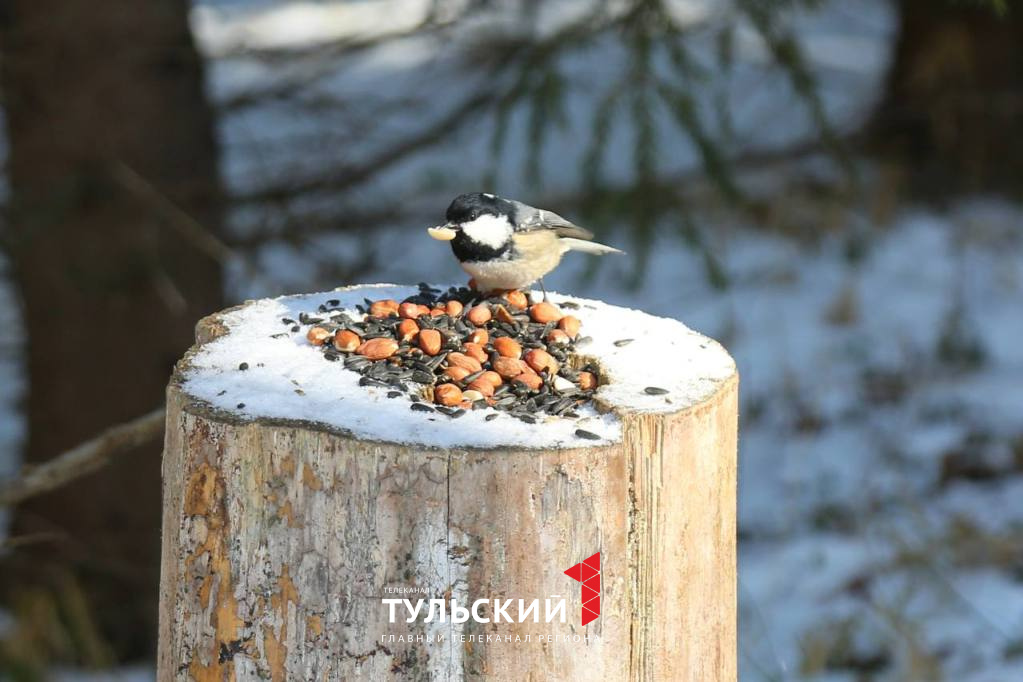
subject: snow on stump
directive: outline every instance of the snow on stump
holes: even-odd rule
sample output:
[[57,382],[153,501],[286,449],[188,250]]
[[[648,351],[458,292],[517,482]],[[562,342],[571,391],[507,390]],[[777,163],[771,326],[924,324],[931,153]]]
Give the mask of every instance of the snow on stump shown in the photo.
[[[736,680],[736,491],[737,373],[724,348],[677,322],[597,302],[551,294],[551,304],[582,322],[577,336],[569,323],[528,324],[549,309],[487,304],[495,319],[475,328],[443,316],[444,306],[417,303],[437,291],[385,285],[249,302],[200,321],[195,345],[178,365],[168,388],[159,664],[159,680],[543,679],[548,680]],[[478,377],[452,374],[454,387],[433,393],[409,371],[443,371],[455,356],[435,361],[456,345],[468,356],[476,351],[447,337],[471,331],[483,349],[484,366],[494,365],[496,339],[527,326],[548,339],[554,362],[567,370],[558,378],[525,367],[547,384],[539,394],[508,378],[489,396]],[[446,348],[427,355],[411,333],[397,356],[366,363],[367,354],[388,352],[390,341],[379,340],[368,350],[340,334],[377,336],[378,328],[361,324],[363,300],[401,302],[411,297],[413,304],[401,307],[402,333],[440,326]],[[600,386],[586,391],[581,369],[593,369]],[[568,330],[572,344],[556,333],[557,324]]]

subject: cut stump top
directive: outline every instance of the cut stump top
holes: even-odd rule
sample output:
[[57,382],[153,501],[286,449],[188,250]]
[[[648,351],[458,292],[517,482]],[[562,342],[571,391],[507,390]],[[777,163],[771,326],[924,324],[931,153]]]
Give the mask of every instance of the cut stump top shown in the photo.
[[[172,384],[184,392],[193,409],[210,413],[223,422],[297,423],[313,429],[333,431],[359,439],[442,448],[528,448],[585,447],[616,442],[621,438],[621,416],[632,413],[669,413],[692,409],[711,398],[736,372],[735,363],[721,345],[674,320],[597,301],[551,293],[548,298],[557,305],[573,301],[579,309],[565,310],[582,320],[580,335],[593,340],[578,343],[577,354],[600,365],[602,379],[592,407],[582,408],[578,419],[538,415],[538,424],[528,424],[504,413],[489,422],[484,418],[494,410],[472,410],[457,420],[438,413],[411,411],[408,397],[387,398],[388,388],[359,385],[360,375],[337,362],[325,362],[322,351],[305,340],[309,324],[298,324],[300,312],[316,315],[319,306],[336,300],[352,313],[366,299],[403,299],[419,292],[415,286],[381,285],[356,286],[333,291],[252,301],[201,320],[197,328],[198,343],[178,366]],[[577,428],[596,434],[601,440],[585,440],[576,435]],[[295,332],[283,319],[293,320],[301,328]],[[668,392],[647,393],[648,386]]]

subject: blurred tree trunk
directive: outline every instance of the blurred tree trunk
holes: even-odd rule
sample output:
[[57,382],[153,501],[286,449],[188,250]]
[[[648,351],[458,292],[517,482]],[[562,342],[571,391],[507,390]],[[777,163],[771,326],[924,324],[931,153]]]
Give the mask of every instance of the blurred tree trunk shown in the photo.
[[[139,415],[159,405],[173,363],[191,343],[194,322],[222,306],[220,266],[174,228],[172,212],[152,197],[162,195],[210,230],[218,230],[222,208],[213,117],[204,95],[203,66],[190,35],[187,0],[8,0],[0,10],[0,74],[9,146],[10,203],[5,238],[24,308],[28,380],[26,463],[42,461],[111,425]],[[154,654],[159,559],[160,443],[153,443],[105,470],[17,508],[11,534],[23,540],[5,561],[20,580],[10,598],[16,609],[34,609],[25,599],[49,600],[72,642],[63,655],[93,663]],[[151,193],[129,190],[118,175],[125,167],[151,185]],[[34,641],[29,633],[22,641],[44,649],[53,642]]]
[[939,197],[958,192],[999,190],[1018,195],[1023,187],[1023,12],[1013,7],[1001,17],[987,4],[945,0],[897,0],[900,24],[895,54],[883,97],[868,131],[868,139],[881,158],[891,160],[906,176],[911,191],[918,196]]

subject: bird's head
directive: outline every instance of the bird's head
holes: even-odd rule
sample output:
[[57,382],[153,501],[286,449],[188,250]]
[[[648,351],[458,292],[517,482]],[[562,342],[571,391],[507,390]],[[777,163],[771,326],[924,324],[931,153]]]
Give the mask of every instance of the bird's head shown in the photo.
[[513,214],[514,206],[509,202],[493,194],[481,193],[471,193],[458,196],[449,206],[446,213],[446,224],[427,230],[432,238],[444,241],[453,241],[457,251],[459,247],[472,249],[502,251],[510,244],[514,228]]

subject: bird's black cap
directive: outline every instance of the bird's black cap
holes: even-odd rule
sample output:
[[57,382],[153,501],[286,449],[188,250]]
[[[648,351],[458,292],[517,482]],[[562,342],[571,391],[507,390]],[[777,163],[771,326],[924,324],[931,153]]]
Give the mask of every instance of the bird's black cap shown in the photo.
[[510,202],[495,195],[486,193],[467,193],[456,197],[449,206],[446,213],[446,218],[449,223],[458,224],[470,222],[483,215],[506,216],[511,223],[514,216],[515,206]]

